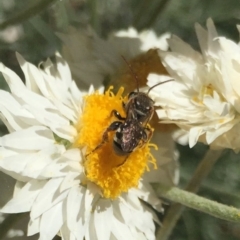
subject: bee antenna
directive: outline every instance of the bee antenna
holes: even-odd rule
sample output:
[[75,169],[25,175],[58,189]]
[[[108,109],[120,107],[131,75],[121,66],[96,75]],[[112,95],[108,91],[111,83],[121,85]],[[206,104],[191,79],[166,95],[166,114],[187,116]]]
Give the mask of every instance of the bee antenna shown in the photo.
[[125,58],[125,57],[121,55],[121,56],[128,66],[130,70],[136,81],[137,87],[137,92],[139,92],[139,79],[137,75],[136,75],[132,69],[131,63],[130,65],[129,63]]
[[168,82],[174,81],[174,79],[171,79],[167,80],[163,82],[158,83],[149,88],[147,94],[148,95],[151,90],[157,86]]

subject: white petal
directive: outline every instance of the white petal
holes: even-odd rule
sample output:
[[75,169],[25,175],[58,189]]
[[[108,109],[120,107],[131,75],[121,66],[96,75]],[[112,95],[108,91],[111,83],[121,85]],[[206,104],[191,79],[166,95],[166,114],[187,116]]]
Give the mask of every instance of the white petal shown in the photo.
[[5,147],[0,147],[0,164],[2,160],[2,159],[12,156],[18,154],[17,152],[4,148]]
[[92,210],[92,203],[94,199],[95,198],[99,197],[97,193],[101,192],[100,191],[98,187],[93,183],[89,183],[87,184],[87,188],[86,190],[84,202],[85,202],[85,218],[88,219],[90,214]]
[[53,179],[50,179],[43,188],[42,188],[40,193],[36,199],[33,206],[32,207],[30,215],[31,219],[33,219],[37,218],[46,211],[48,210],[58,203],[65,199],[68,193],[68,191],[66,191],[60,194],[57,192],[61,183],[64,180],[61,178],[57,178]]
[[66,162],[68,162],[69,167],[74,171],[79,173],[79,177],[81,173],[84,173],[84,169],[81,163],[82,162],[82,158],[81,154],[80,149],[74,148],[76,149],[70,149],[63,153],[62,158],[61,156],[61,161]]
[[30,220],[28,225],[28,229],[27,236],[31,236],[39,232],[40,228],[40,216],[39,218]]
[[78,187],[73,187],[70,191],[67,200],[67,225],[69,229],[72,233],[78,240],[82,240],[85,234],[86,228],[85,230],[84,210],[82,199],[85,191],[82,187],[81,189],[77,186]]
[[220,126],[222,127],[216,130],[208,131],[206,134],[206,140],[208,144],[210,144],[218,137],[224,133],[228,131],[233,128],[233,124],[229,123],[231,124],[226,124],[222,126]]
[[2,73],[9,86],[12,91],[14,90],[12,89],[18,89],[20,91],[26,88],[21,79],[19,78],[17,74],[5,66],[1,63],[0,64],[0,70]]
[[200,24],[196,23],[195,26],[197,36],[199,44],[200,44],[200,47],[203,54],[205,55],[208,48],[208,41],[207,43],[208,38],[207,31],[203,28],[202,28]]
[[25,182],[17,181],[16,182],[14,188],[13,197],[17,196],[18,194],[24,186],[25,184]]
[[61,202],[54,206],[49,210],[42,215],[40,225],[40,236],[39,240],[52,240],[59,231],[61,227],[63,224],[63,218],[62,211],[63,203]]
[[112,206],[110,200],[100,199],[94,211],[94,221],[97,237],[98,240],[105,240],[110,238],[111,231],[112,227],[112,221],[113,211]]
[[62,138],[67,140],[71,142],[73,142],[76,136],[77,136],[77,132],[76,128],[69,123],[65,125],[57,125],[56,123],[52,122],[53,123],[49,124],[48,125],[55,134]]
[[112,226],[113,224],[112,231],[112,232],[116,238],[117,239],[119,240],[124,239],[134,240],[134,238],[130,230],[129,229],[128,225],[125,223],[120,222],[120,221],[115,218],[113,218],[112,221]]
[[14,198],[9,201],[1,210],[1,212],[8,213],[17,213],[30,211],[35,200],[41,190],[46,183],[46,181],[42,181],[32,180],[25,184],[25,185]]
[[194,59],[198,59],[199,62],[200,60],[201,62],[202,58],[199,52],[195,51],[190,45],[186,43],[176,36],[174,35],[173,34],[169,40],[168,38],[168,42],[172,51],[175,52],[179,52],[177,53],[183,54],[189,57],[190,58]]
[[203,131],[201,127],[195,127],[191,129],[190,128],[189,137],[189,147],[191,148],[196,144],[199,137],[200,136],[203,134]]
[[35,121],[34,122],[33,117],[31,113],[30,113],[21,106],[11,94],[5,91],[0,90],[0,109],[4,116],[7,120],[11,126],[14,130],[18,130],[22,128],[26,128],[27,125],[25,121],[27,119],[32,121],[33,122],[37,123],[36,119]]
[[140,199],[142,199],[146,202],[148,203],[155,209],[159,212],[161,212],[163,209],[161,204],[161,200],[157,197],[150,184],[149,184],[145,181],[140,181],[139,184],[139,188],[137,189],[134,188],[130,191],[137,195]]
[[61,102],[56,100],[53,100],[53,102],[56,107],[62,115],[66,117],[75,124],[79,117],[80,116],[77,116],[72,106],[71,106],[72,108],[69,107],[65,105]]
[[38,126],[34,126],[27,129],[22,130],[14,132],[10,134],[8,134],[0,138],[0,146],[7,147],[14,149],[27,150],[39,150],[43,148],[47,147],[55,142],[52,132],[48,129],[44,127]]
[[80,160],[81,158],[81,153],[80,149],[76,148],[72,148],[74,149],[70,149],[64,152],[63,155],[66,159],[73,161],[80,162],[79,158]]
[[54,178],[63,177],[67,175],[67,172],[63,170],[68,166],[68,163],[66,162],[63,163],[63,162],[59,160],[55,160],[53,161],[43,169],[42,170],[38,177],[41,178]]
[[65,117],[61,115],[55,107],[53,108],[44,108],[44,104],[40,107],[28,104],[28,105],[25,106],[33,115],[39,122],[47,126],[54,128],[55,125],[55,129],[56,128],[62,125],[66,125],[66,126],[70,125],[69,120]]
[[70,235],[71,233],[68,228],[66,224],[66,221],[61,228],[60,231],[60,233],[62,240],[75,240],[75,238],[71,238]]
[[18,53],[16,53],[16,56],[19,63],[21,67],[23,72],[24,72],[26,83],[26,87],[30,90],[34,92],[39,93],[39,90],[37,85],[35,79],[39,81],[39,78],[41,78],[41,74],[39,74],[39,71],[33,64],[26,62],[24,58]]
[[65,177],[60,187],[60,192],[62,192],[69,188],[73,188],[75,186],[79,186],[80,184],[79,174],[80,175],[78,172],[69,172]]
[[54,107],[47,98],[45,98],[27,89],[26,87],[21,80],[14,72],[7,68],[2,64],[0,64],[0,70],[3,74],[4,77],[8,83],[13,95],[17,97],[20,100],[26,103],[31,104],[39,108],[43,108],[41,107],[43,106],[47,108],[54,108]]
[[72,81],[72,83],[70,87],[70,89],[75,105],[76,106],[77,106],[82,103],[83,96],[82,93],[77,86],[75,81]]
[[60,155],[57,155],[60,153],[59,149],[64,148],[60,145],[52,145],[51,147],[43,150],[36,153],[30,153],[16,154],[12,156],[6,157],[0,161],[0,165],[5,173],[6,171],[10,175],[19,180],[21,180],[21,176],[17,177],[12,173],[18,174],[24,177],[39,179],[43,179],[51,177],[59,177],[67,174],[61,171],[63,168],[67,166],[67,162],[63,163],[58,163],[57,160]]
[[216,53],[219,47],[219,44],[216,42],[214,42],[215,38],[219,37],[217,32],[212,19],[210,17],[207,21],[208,35],[208,41],[209,51],[215,52]]
[[61,56],[59,53],[56,53],[56,63],[58,64],[56,64],[58,71],[60,75],[60,78],[64,81],[65,85],[66,89],[67,88],[71,85],[72,79],[72,78],[71,74],[70,69],[67,63]]

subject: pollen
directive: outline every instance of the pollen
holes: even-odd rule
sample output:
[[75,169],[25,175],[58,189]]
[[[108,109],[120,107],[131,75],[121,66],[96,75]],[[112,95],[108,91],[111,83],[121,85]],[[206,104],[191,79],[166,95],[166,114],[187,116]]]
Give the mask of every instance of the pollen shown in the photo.
[[103,197],[113,199],[117,197],[123,192],[127,192],[130,188],[137,187],[142,174],[149,169],[148,164],[152,164],[156,167],[156,161],[150,151],[153,144],[147,143],[142,146],[137,147],[133,152],[126,156],[120,156],[116,154],[113,148],[113,138],[117,131],[108,132],[108,139],[103,142],[103,134],[113,121],[120,121],[112,114],[112,110],[118,111],[122,117],[125,117],[125,112],[122,103],[128,100],[122,96],[125,89],[121,87],[115,95],[112,91],[113,87],[111,87],[103,94],[96,92],[85,97],[85,103],[82,115],[79,120],[77,126],[78,135],[74,145],[82,149],[85,153],[84,167],[86,176],[89,181],[93,182],[101,188]]

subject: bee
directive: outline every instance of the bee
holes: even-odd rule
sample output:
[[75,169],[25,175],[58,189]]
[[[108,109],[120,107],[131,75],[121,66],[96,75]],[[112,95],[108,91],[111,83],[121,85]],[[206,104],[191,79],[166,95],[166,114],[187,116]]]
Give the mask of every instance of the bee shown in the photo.
[[102,140],[100,144],[98,145],[88,154],[86,156],[94,152],[98,149],[104,144],[109,141],[108,134],[110,132],[115,130],[115,134],[113,138],[113,149],[115,153],[119,156],[125,156],[124,160],[118,167],[125,163],[130,153],[132,153],[135,149],[143,146],[148,142],[152,135],[152,131],[150,128],[142,126],[143,125],[139,124],[139,120],[135,117],[135,114],[131,113],[131,117],[125,118],[120,115],[116,110],[113,110],[111,114],[115,116],[118,120],[111,123],[107,129],[104,132],[102,136]]
[[154,111],[154,102],[149,96],[149,92],[155,87],[161,84],[173,81],[173,78],[159,83],[149,88],[147,93],[141,92],[139,90],[138,77],[132,72],[131,65],[127,63],[126,59],[123,57],[124,60],[128,65],[132,73],[135,77],[137,85],[137,91],[130,92],[128,95],[128,101],[122,103],[124,110],[126,114],[126,117],[122,117],[116,110],[112,110],[111,115],[114,115],[117,119],[117,121],[112,122],[103,133],[101,143],[96,146],[91,152],[86,155],[87,156],[94,152],[98,149],[104,144],[109,141],[108,133],[115,130],[115,134],[113,138],[113,149],[116,154],[120,156],[126,156],[124,161],[118,166],[120,166],[125,163],[129,155],[136,149],[145,145],[149,141],[152,136],[153,132],[147,125],[151,119],[153,115]]

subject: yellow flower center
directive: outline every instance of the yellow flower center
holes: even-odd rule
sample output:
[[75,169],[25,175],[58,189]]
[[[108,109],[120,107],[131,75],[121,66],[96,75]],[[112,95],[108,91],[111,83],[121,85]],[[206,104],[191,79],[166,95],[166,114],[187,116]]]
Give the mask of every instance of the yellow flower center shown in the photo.
[[[122,117],[125,117],[125,112],[122,106],[122,102],[127,100],[121,96],[124,90],[121,87],[115,96],[110,89],[103,94],[96,92],[85,97],[85,104],[82,116],[81,116],[77,125],[78,135],[74,146],[86,149],[86,154],[84,163],[85,171],[87,178],[98,185],[102,189],[102,193],[104,197],[113,199],[119,196],[123,192],[127,192],[129,188],[137,187],[140,178],[146,169],[148,169],[147,162],[152,162],[156,166],[156,161],[150,152],[151,144],[148,143],[141,147],[139,147],[127,156],[120,156],[116,154],[113,148],[113,138],[116,131],[108,132],[108,141],[103,143],[102,140],[103,134],[113,121],[119,121],[115,116],[111,116],[112,109],[118,111]],[[95,147],[102,143],[102,145],[98,148]]]

